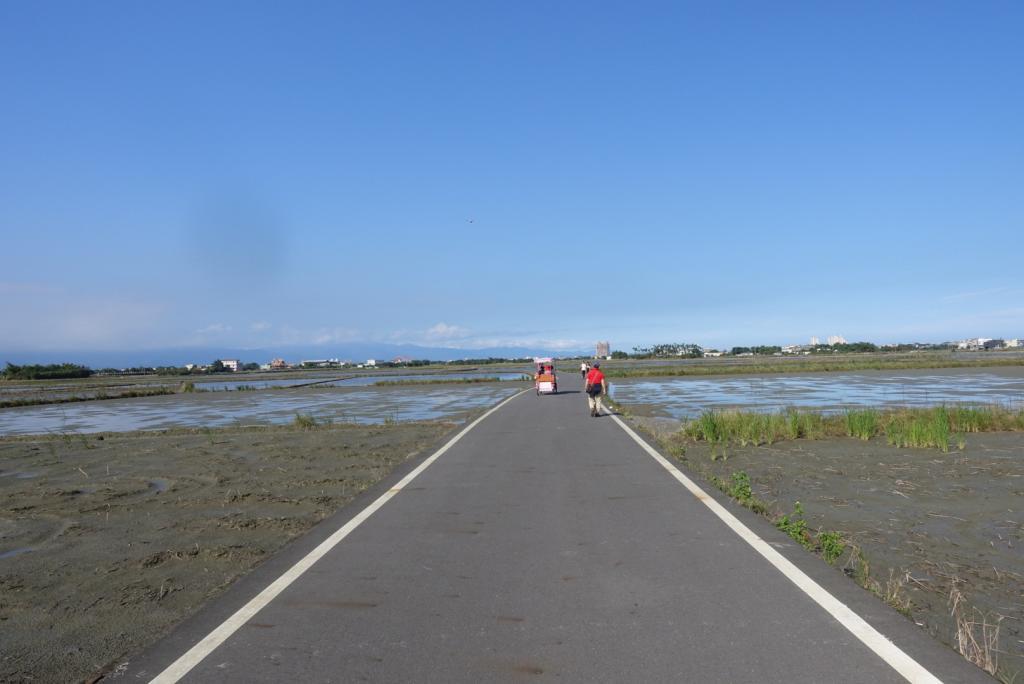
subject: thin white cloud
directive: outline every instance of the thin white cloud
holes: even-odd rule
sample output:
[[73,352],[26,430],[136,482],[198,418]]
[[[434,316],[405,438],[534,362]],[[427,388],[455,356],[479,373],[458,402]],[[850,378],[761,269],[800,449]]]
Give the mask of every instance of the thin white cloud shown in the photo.
[[232,331],[232,326],[224,323],[213,323],[195,331],[195,334],[200,336],[217,335],[227,333]]
[[43,283],[0,281],[0,295],[5,296],[32,295],[46,295],[59,294],[64,291],[60,288]]
[[480,349],[502,347],[539,348],[553,351],[586,349],[593,346],[593,341],[583,342],[576,338],[560,337],[549,337],[542,334],[518,334],[505,331],[474,334],[469,328],[444,322],[440,322],[424,330],[399,329],[375,339],[395,344],[408,344],[422,346],[433,346],[451,349]]
[[509,336],[485,336],[468,338],[450,346],[456,348],[475,349],[500,347],[539,348],[557,351],[572,351],[586,349],[593,346],[593,342],[583,342],[577,339],[565,338],[553,338],[507,335]]
[[439,322],[426,330],[423,336],[426,340],[437,341],[451,340],[464,338],[470,333],[468,329],[455,325],[449,325],[443,322]]
[[333,344],[358,341],[359,337],[359,331],[353,329],[340,327],[331,328],[321,329],[312,332],[312,334],[306,340],[316,345]]
[[1010,288],[1003,286],[993,288],[955,293],[942,297],[940,301],[946,303],[953,303],[1008,293]]
[[255,332],[263,332],[268,330],[273,327],[271,323],[264,321],[258,321],[250,324],[250,329]]

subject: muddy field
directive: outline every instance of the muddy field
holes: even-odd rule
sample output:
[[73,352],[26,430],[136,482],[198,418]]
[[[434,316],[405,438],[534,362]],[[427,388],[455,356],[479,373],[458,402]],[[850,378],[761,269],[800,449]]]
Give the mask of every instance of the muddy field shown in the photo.
[[[965,597],[963,616],[999,627],[999,662],[1002,679],[1010,681],[1024,666],[1024,433],[983,433],[967,435],[965,449],[943,453],[936,449],[896,449],[881,439],[862,441],[854,438],[785,441],[770,446],[715,448],[678,437],[679,422],[662,418],[633,418],[691,470],[707,480],[711,475],[728,482],[734,472],[743,471],[750,476],[754,497],[763,500],[774,515],[793,512],[795,502],[802,502],[808,524],[815,529],[837,531],[860,550],[870,569],[870,584],[894,605],[909,603],[909,617],[946,644],[955,643],[958,626],[951,616],[950,595],[955,590]],[[859,564],[849,548],[836,564],[837,570],[856,576]]]
[[499,365],[485,367],[443,364],[437,367],[406,369],[397,368],[372,370],[348,368],[325,370],[306,370],[179,375],[155,375],[95,376],[87,378],[51,380],[0,380],[0,408],[9,407],[67,403],[101,399],[134,398],[191,392],[221,392],[226,391],[279,389],[324,386],[354,387],[371,385],[395,379],[418,378],[425,379],[494,376],[499,377],[516,376],[529,371],[529,366]]
[[299,413],[321,422],[372,424],[394,421],[439,420],[460,419],[466,412],[490,406],[522,389],[526,384],[522,382],[483,382],[478,384],[344,387],[316,386],[278,390],[206,392],[0,409],[0,435],[56,434],[68,435],[198,427],[237,427],[291,423]]
[[390,472],[397,464],[435,445],[456,426],[450,421],[370,426],[343,425],[304,430],[294,427],[267,427],[0,439],[0,681],[71,681],[83,679],[119,657],[143,648],[255,565]]

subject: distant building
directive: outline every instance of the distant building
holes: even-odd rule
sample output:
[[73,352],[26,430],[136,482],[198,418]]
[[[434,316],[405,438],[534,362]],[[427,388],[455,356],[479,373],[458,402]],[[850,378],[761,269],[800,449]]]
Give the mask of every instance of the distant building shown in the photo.
[[186,364],[185,363],[185,368],[187,371],[191,371],[197,367],[196,364],[190,363]]
[[300,362],[300,365],[304,367],[320,367],[324,368],[331,367],[335,367],[341,365],[340,361],[336,358],[332,358],[330,359],[320,359],[304,360]]
[[847,340],[843,337],[838,335],[834,335],[827,338],[828,345],[832,346],[837,345],[843,344],[847,344]]
[[812,336],[810,339],[810,344],[812,347],[817,346],[819,346],[820,342],[820,339],[816,336]]
[[781,348],[781,354],[809,354],[811,347],[808,345],[787,345],[782,347]]
[[365,362],[365,366],[370,367],[375,367],[376,365],[376,360],[374,359],[369,359]]
[[610,356],[610,344],[607,340],[602,342],[597,342],[596,345],[595,357],[600,358],[604,358]]
[[724,352],[712,349],[704,351],[703,355],[706,357],[721,357]]
[[957,343],[957,350],[978,351],[988,348],[987,345],[993,341],[989,338],[973,338],[964,340]]
[[240,368],[240,364],[239,360],[235,359],[222,359],[222,365],[227,369],[233,372],[237,372]]
[[1024,345],[1020,339],[1010,339],[1005,341],[1005,346],[1008,348],[1018,348]]
[[270,368],[275,370],[280,369],[286,369],[289,365],[281,358],[274,358],[270,363]]

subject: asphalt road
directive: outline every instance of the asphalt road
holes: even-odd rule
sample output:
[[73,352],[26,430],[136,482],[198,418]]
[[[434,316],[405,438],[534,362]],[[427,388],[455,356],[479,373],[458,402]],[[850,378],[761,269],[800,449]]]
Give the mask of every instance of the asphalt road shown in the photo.
[[[562,376],[559,396],[520,395],[480,422],[259,611],[245,620],[210,652],[193,653],[196,666],[163,679],[196,682],[466,682],[499,681],[660,682],[899,682],[907,679],[754,549],[634,441],[613,417],[589,418],[578,376]],[[924,669],[942,681],[993,681],[756,516],[723,501],[741,522]],[[150,681],[324,540],[399,481],[399,473],[243,580],[141,657],[122,665],[111,677]]]

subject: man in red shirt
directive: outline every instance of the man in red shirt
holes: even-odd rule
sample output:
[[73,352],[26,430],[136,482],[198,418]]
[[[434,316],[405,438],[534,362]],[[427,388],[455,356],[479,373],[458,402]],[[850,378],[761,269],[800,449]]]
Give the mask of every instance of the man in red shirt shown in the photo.
[[607,383],[604,375],[600,369],[600,363],[595,362],[586,377],[585,391],[587,394],[591,417],[599,416],[603,408],[601,399],[602,395],[607,393]]

